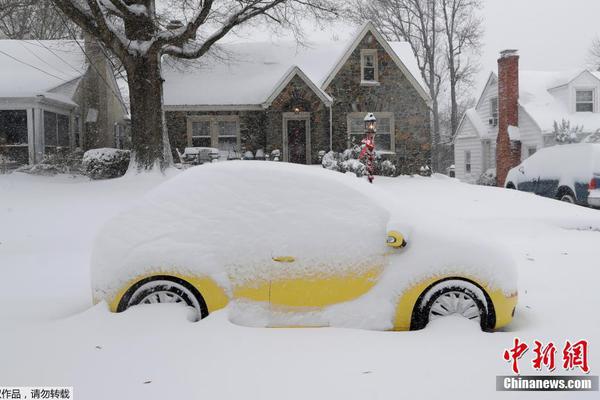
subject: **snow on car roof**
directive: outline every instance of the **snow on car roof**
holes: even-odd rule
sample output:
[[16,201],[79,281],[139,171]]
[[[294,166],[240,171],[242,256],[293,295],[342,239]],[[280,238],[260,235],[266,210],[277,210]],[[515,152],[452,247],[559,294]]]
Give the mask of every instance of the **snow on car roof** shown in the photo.
[[[348,48],[348,44],[344,42],[324,42],[301,46],[294,42],[257,42],[253,43],[232,43],[219,45],[218,55],[207,56],[197,61],[178,62],[171,60],[164,64],[163,73],[165,80],[164,93],[165,105],[255,105],[262,104],[274,90],[280,80],[292,67],[296,66],[305,73],[310,80],[320,87],[327,78],[332,69]],[[416,80],[425,89],[416,61],[408,43],[400,42],[388,42],[393,50]]]
[[69,83],[75,79],[80,78],[85,72],[87,67],[84,53],[76,41],[54,40],[0,40],[0,97],[30,97],[42,94],[62,100],[68,99]]
[[322,263],[341,269],[364,268],[385,251],[385,228],[390,212],[383,206],[385,194],[379,200],[367,195],[370,191],[379,193],[378,188],[343,174],[315,167],[262,161],[231,161],[204,165],[186,170],[142,198],[129,210],[110,221],[100,232],[93,254],[93,277],[97,294],[110,292],[134,277],[168,268],[182,273],[205,274],[213,276],[227,287],[224,268],[236,268],[236,276],[258,273],[270,265],[272,256],[291,256],[297,257],[296,268],[321,268]]

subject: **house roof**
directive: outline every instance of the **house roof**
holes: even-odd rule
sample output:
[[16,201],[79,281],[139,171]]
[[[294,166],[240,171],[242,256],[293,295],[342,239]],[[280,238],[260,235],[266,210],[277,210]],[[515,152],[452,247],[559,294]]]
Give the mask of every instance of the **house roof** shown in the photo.
[[[600,71],[593,71],[581,70],[555,71],[539,71],[519,70],[519,101],[520,111],[528,115],[543,133],[553,132],[554,121],[559,122],[563,119],[569,120],[572,125],[582,126],[586,132],[594,132],[600,128],[600,115],[596,113],[583,113],[571,112],[568,101],[551,92],[569,84],[583,74],[588,73],[600,81]],[[489,85],[497,82],[497,76],[495,72],[491,72],[475,108],[468,109],[462,119],[458,129],[459,130],[466,117],[472,122],[480,138],[489,138],[493,133],[487,128],[476,110],[479,106]]]
[[85,55],[79,46],[75,41],[48,41],[0,40],[0,97],[33,97],[39,95],[44,95],[55,100],[71,103],[73,83],[85,74],[87,67]]
[[[351,40],[350,44],[342,42],[332,42],[316,43],[309,46],[300,46],[294,42],[265,42],[220,44],[218,54],[192,61],[181,62],[171,59],[163,64],[164,90],[164,105],[169,106],[194,105],[256,105],[265,103],[278,88],[281,82],[293,67],[297,67],[322,92],[317,95],[324,94],[326,81],[336,67],[341,64],[346,53],[355,46],[356,41],[372,28],[372,24],[367,24],[361,29],[360,33]],[[393,56],[402,61],[404,70],[419,92],[427,96],[416,62],[407,43],[393,42],[386,42]]]
[[520,71],[519,103],[530,116],[543,132],[552,132],[554,121],[560,122],[563,119],[569,120],[572,125],[584,126],[585,131],[595,131],[600,128],[600,115],[597,113],[590,113],[572,112],[568,102],[553,94],[548,90],[567,85],[576,78],[585,73],[590,73],[600,81],[600,77],[586,70],[580,70],[578,71]]

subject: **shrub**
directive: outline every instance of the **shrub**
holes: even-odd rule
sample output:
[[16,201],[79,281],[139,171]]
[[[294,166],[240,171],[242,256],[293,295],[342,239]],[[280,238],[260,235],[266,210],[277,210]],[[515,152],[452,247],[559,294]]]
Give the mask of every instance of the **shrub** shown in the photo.
[[[360,146],[354,146],[353,148],[345,150],[341,153],[330,151],[323,156],[321,162],[323,168],[344,173],[349,172],[353,173],[358,177],[367,176],[367,169],[364,160],[358,160],[361,150]],[[398,169],[393,160],[384,158],[387,156],[378,154],[377,154],[374,161],[374,174],[376,175],[394,177],[392,176],[397,176]]]
[[58,174],[83,174],[82,162],[83,156],[83,151],[77,148],[73,150],[66,148],[57,148],[55,151],[45,154],[41,162],[36,164],[23,166],[17,169],[17,171],[34,175],[51,176]]
[[83,165],[86,175],[92,179],[108,179],[120,177],[124,175],[128,168],[130,160],[130,152],[127,150],[123,150],[111,148],[90,149],[83,155]]
[[497,182],[496,169],[492,168],[493,169],[488,169],[488,170],[481,174],[476,183],[479,185],[488,186],[497,186]]

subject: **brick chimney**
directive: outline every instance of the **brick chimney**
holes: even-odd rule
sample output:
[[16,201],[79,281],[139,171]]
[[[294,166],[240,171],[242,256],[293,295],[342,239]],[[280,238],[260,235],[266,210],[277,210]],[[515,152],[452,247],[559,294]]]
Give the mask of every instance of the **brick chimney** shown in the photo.
[[85,149],[103,147],[113,147],[113,128],[108,124],[109,102],[110,89],[107,86],[107,82],[112,82],[107,58],[101,46],[96,39],[85,33],[84,38],[84,47],[86,55],[86,61],[89,65],[88,69],[83,82],[84,94],[84,103],[81,111],[84,124],[83,146]]
[[508,171],[519,164],[521,160],[521,142],[517,140],[511,140],[509,133],[509,126],[518,127],[518,122],[519,78],[519,56],[517,50],[505,50],[500,53],[498,61],[498,103],[499,125],[497,138],[496,157],[497,179],[497,185],[503,187]]

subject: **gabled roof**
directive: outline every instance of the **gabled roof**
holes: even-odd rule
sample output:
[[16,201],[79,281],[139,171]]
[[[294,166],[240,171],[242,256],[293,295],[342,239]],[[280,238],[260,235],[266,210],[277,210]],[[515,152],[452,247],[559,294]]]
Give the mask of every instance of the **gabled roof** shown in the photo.
[[[589,74],[600,81],[600,71],[579,70],[571,71],[535,71],[519,70],[519,110],[520,114],[528,116],[543,134],[553,132],[554,121],[559,122],[563,119],[569,120],[572,125],[583,126],[586,132],[593,132],[600,129],[600,113],[580,113],[572,112],[568,103],[569,99],[562,99],[560,93],[554,92],[558,89],[566,86],[584,74]],[[491,72],[474,109],[469,110],[463,116],[457,132],[459,132],[464,119],[468,113],[471,121],[476,117],[485,127],[485,123],[474,111],[480,108],[485,93],[489,86],[497,83],[497,76],[495,72]],[[483,132],[479,127],[478,133],[481,138],[488,138],[489,134],[486,128]]]
[[271,94],[263,104],[262,103],[263,108],[268,108],[295,76],[297,76],[304,81],[319,98],[328,106],[332,104],[332,100],[330,96],[312,82],[298,66],[293,66],[282,78],[277,84]]
[[0,97],[33,97],[39,95],[47,95],[58,100],[72,100],[69,96],[56,89],[62,86],[67,86],[83,76],[87,69],[86,57],[76,41],[65,41],[61,40],[51,41],[0,40]]
[[[421,78],[419,73],[415,73],[410,70],[399,56],[395,50],[376,28],[372,22],[368,21],[363,26],[359,33],[349,45],[344,52],[341,57],[334,65],[332,69],[327,75],[327,77],[322,84],[322,88],[326,89],[337,74],[350,57],[367,33],[371,33],[392,58],[397,65],[419,93],[424,100],[429,104],[431,99]],[[399,42],[391,42],[396,43],[395,47],[400,48]],[[405,59],[409,58],[405,52],[403,55]],[[414,60],[414,56],[410,57]]]
[[402,69],[421,95],[427,97],[427,92],[422,84],[416,62],[408,44],[400,42],[386,42],[371,24],[366,24],[350,42],[330,42],[316,43],[306,46],[300,46],[295,42],[272,42],[230,43],[220,44],[217,52],[201,59],[183,62],[171,59],[163,63],[164,91],[164,102],[167,107],[198,106],[243,106],[250,109],[267,102],[274,90],[289,74],[292,67],[297,67],[313,85],[320,88],[322,93],[326,87],[325,82],[334,69],[342,66],[345,53],[371,29],[395,61],[402,65]]

